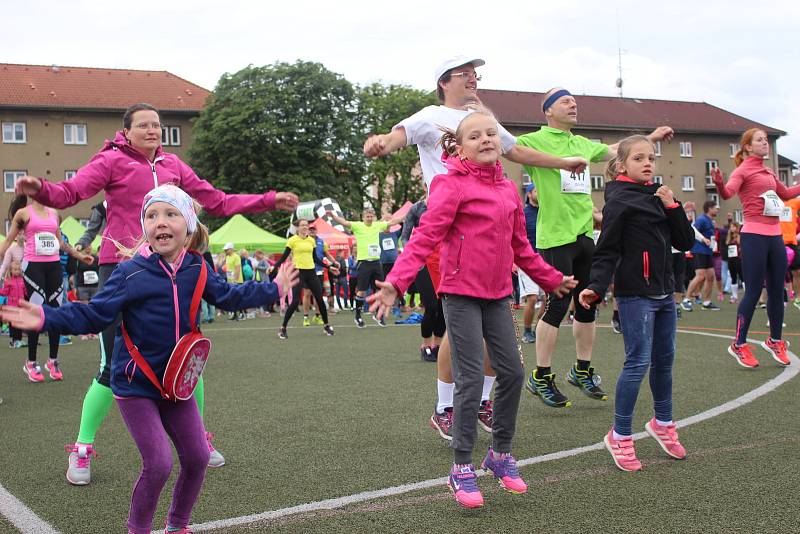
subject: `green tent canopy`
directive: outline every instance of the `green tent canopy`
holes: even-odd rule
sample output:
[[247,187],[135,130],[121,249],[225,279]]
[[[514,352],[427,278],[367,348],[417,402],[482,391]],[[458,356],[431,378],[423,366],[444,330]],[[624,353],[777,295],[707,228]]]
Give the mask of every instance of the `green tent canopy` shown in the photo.
[[[69,216],[63,220],[60,226],[61,233],[66,236],[70,244],[74,245],[83,235],[86,230],[86,228],[72,216]],[[101,236],[99,233],[95,238],[91,245],[95,254],[98,251],[101,243]]]
[[244,248],[251,252],[259,248],[267,254],[281,253],[285,248],[287,240],[260,228],[240,214],[237,214],[216,231],[210,235],[209,250],[213,253],[222,252],[225,244],[229,242],[233,244],[236,250]]

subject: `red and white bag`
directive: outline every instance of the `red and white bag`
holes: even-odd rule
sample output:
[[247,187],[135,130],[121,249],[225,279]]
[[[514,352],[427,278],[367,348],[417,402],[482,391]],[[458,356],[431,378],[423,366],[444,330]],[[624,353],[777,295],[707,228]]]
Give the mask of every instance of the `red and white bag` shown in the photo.
[[164,373],[163,379],[159,381],[152,369],[130,338],[123,323],[121,328],[126,346],[135,363],[159,391],[164,399],[175,401],[184,401],[191,397],[208,359],[211,347],[211,343],[209,339],[203,336],[197,324],[197,318],[203,293],[207,279],[207,270],[206,261],[200,256],[201,268],[200,275],[192,297],[190,308],[190,319],[191,331],[180,338],[171,355]]

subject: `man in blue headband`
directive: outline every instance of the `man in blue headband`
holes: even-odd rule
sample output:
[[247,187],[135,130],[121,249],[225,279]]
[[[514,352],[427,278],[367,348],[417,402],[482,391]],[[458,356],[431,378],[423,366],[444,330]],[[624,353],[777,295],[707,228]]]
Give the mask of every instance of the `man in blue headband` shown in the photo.
[[[577,297],[589,281],[594,246],[593,235],[593,208],[589,168],[579,174],[534,166],[524,165],[525,172],[532,178],[538,192],[539,210],[537,224],[537,249],[545,260],[566,275],[574,275],[579,285],[569,294],[561,299],[549,294],[545,313],[536,328],[536,347],[537,367],[531,374],[525,387],[550,407],[566,407],[571,405],[567,397],[555,385],[555,374],[551,369],[551,359],[558,335],[559,327],[570,306],[570,300],[575,300],[573,333],[575,338],[577,361],[567,374],[567,381],[592,399],[607,400],[607,396],[599,386],[599,377],[595,376],[591,361],[595,336],[595,306],[588,310],[577,304]],[[577,101],[567,89],[556,87],[544,94],[541,107],[548,124],[537,131],[517,137],[517,144],[561,157],[580,157],[592,162],[608,160],[616,155],[617,145],[605,145],[571,133],[571,129],[578,124]],[[673,129],[667,126],[660,126],[647,136],[653,142],[672,139]]]

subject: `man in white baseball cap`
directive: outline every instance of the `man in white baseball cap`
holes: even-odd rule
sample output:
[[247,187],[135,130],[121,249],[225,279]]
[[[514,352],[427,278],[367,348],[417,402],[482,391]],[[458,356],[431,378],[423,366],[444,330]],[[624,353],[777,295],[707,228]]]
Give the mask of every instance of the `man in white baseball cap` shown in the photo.
[[[435,71],[436,90],[441,105],[428,106],[397,124],[390,133],[370,136],[364,144],[364,154],[369,157],[384,156],[408,145],[417,145],[425,184],[429,188],[435,176],[447,172],[441,160],[442,148],[438,145],[442,126],[455,130],[463,118],[470,114],[474,108],[481,105],[477,92],[477,83],[481,78],[475,69],[485,64],[485,60],[472,56],[459,55],[443,61]],[[453,418],[453,393],[454,389],[449,342],[446,335],[438,351],[437,376],[438,399],[435,410],[430,419],[430,425],[443,439],[452,440],[451,429]],[[580,158],[560,158],[517,144],[514,136],[500,125],[501,147],[505,157],[514,162],[549,168],[563,168],[567,170],[582,170],[586,162]],[[493,413],[489,397],[494,381],[494,372],[487,363],[481,407],[478,416],[481,428],[491,431]],[[427,266],[434,287],[438,286],[439,259],[438,248],[429,259]],[[432,301],[436,299],[435,295],[427,300]]]

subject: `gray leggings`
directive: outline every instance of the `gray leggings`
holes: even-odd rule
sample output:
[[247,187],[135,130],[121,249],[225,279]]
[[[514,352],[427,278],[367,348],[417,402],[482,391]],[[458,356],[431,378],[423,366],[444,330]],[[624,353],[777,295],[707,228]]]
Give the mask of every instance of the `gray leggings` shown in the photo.
[[472,455],[476,434],[477,414],[480,406],[484,377],[483,359],[485,341],[492,367],[497,373],[494,400],[493,449],[499,453],[509,453],[516,426],[516,419],[524,377],[524,371],[520,357],[508,298],[496,299],[485,299],[451,294],[443,296],[443,306],[451,348],[453,374],[455,383],[454,398],[454,423],[452,431],[455,463],[472,463]]

